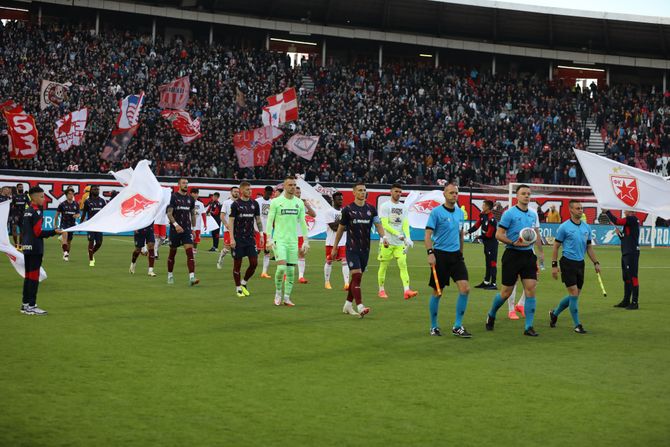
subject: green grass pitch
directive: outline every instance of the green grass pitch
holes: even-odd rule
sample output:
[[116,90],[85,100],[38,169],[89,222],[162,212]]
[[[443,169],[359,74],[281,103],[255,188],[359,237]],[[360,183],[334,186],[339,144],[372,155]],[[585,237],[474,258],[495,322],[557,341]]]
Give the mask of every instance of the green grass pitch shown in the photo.
[[[273,307],[273,282],[254,277],[249,286],[253,296],[243,299],[235,297],[229,256],[223,270],[218,271],[207,239],[196,257],[200,286],[188,287],[184,250],[178,254],[173,287],[165,283],[167,249],[163,248],[155,279],[146,276],[146,257],[139,258],[137,275],[128,274],[132,239],[107,236],[94,268],[88,268],[84,237],[77,236],[69,264],[62,261],[58,241],[49,239],[44,265],[50,278],[41,285],[37,303],[50,312],[48,317],[30,317],[19,314],[22,281],[5,260],[0,271],[0,446],[350,446],[507,445],[662,446],[670,440],[670,335],[668,294],[670,255],[668,249],[642,249],[640,311],[627,311],[611,307],[622,297],[618,247],[596,247],[609,297],[603,298],[591,267],[580,303],[580,314],[588,335],[574,334],[569,311],[562,314],[557,328],[549,329],[548,312],[565,294],[564,288],[543,271],[538,287],[537,338],[522,337],[522,321],[509,321],[502,307],[494,333],[484,331],[484,317],[494,294],[473,288],[463,324],[474,334],[472,339],[428,336],[428,269],[420,242],[410,253],[411,279],[420,296],[405,302],[396,265],[388,270],[386,302],[376,297],[377,262],[373,259],[363,282],[364,303],[373,309],[363,321],[340,313],[345,296],[339,266],[333,267],[333,291],[323,289],[323,245],[315,241],[308,258],[307,285],[296,284],[293,295],[296,308]],[[482,246],[467,244],[465,253],[472,286],[480,282],[483,274]],[[445,333],[454,320],[455,290],[447,287],[440,307],[440,321]],[[549,265],[550,248],[544,247]]]

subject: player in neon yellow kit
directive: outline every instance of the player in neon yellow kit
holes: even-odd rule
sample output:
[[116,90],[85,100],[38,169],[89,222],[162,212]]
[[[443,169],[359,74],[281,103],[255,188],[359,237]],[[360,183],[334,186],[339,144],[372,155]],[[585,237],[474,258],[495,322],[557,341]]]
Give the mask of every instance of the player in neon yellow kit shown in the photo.
[[395,259],[399,267],[401,279],[404,289],[404,299],[410,299],[419,293],[410,289],[410,280],[407,265],[407,249],[413,246],[410,236],[409,222],[405,205],[400,200],[402,193],[402,188],[398,183],[391,186],[391,199],[380,206],[379,210],[379,214],[383,228],[386,232],[389,242],[389,246],[385,247],[380,244],[378,259],[380,263],[378,274],[379,291],[378,296],[381,298],[388,298],[384,286],[387,269],[392,259]]
[[[271,201],[267,225],[268,238],[267,249],[274,249],[275,258],[277,262],[277,267],[275,278],[276,291],[274,303],[277,307],[283,304],[287,306],[295,306],[290,298],[295,278],[295,267],[298,262],[298,238],[296,228],[300,223],[303,235],[309,234],[305,218],[305,206],[302,200],[295,197],[296,177],[288,176],[284,181],[284,193]],[[309,248],[309,240],[305,239],[302,248],[302,253],[306,253]],[[282,298],[282,285],[284,293]]]

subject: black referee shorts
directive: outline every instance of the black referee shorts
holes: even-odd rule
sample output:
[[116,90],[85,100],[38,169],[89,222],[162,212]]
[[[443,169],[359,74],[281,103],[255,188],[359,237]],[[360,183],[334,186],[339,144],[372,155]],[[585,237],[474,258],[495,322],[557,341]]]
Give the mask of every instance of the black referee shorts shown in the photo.
[[566,287],[571,287],[576,285],[578,289],[582,290],[584,282],[584,276],[585,264],[584,260],[580,261],[576,261],[561,257],[559,264],[561,272],[561,279]]
[[518,278],[525,279],[537,279],[537,259],[532,250],[517,250],[507,248],[502,257],[502,285],[510,287],[515,285]]
[[[468,273],[462,253],[460,251],[452,252],[447,252],[439,250],[434,250],[434,254],[436,261],[435,267],[439,283],[441,288],[448,286],[451,278],[455,281],[468,280]],[[431,268],[429,283],[428,283],[431,288],[436,289],[435,281]]]

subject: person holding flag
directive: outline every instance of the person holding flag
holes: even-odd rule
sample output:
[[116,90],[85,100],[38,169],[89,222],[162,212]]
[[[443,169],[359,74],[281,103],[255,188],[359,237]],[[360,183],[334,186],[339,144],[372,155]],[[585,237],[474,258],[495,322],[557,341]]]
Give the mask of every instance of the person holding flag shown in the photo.
[[484,245],[485,263],[485,277],[481,284],[475,286],[475,288],[490,290],[497,290],[496,277],[497,279],[497,264],[498,242],[495,236],[497,228],[497,221],[493,212],[493,202],[490,200],[484,200],[478,221],[467,230],[469,235],[481,228],[481,234],[479,237]]
[[624,296],[621,302],[615,305],[614,307],[630,310],[637,310],[639,307],[638,301],[639,297],[639,283],[638,274],[640,251],[639,242],[640,224],[639,220],[633,211],[625,211],[623,219],[616,217],[610,210],[606,210],[606,214],[613,224],[623,226],[623,233],[620,229],[616,228],[616,232],[620,239],[622,278],[624,282]]
[[135,274],[136,270],[136,262],[144,247],[146,246],[149,266],[147,275],[151,277],[157,277],[154,271],[155,253],[154,248],[155,242],[154,223],[152,223],[144,228],[134,231],[134,236],[135,248],[132,254],[131,263],[128,273]]
[[47,230],[42,229],[43,218],[42,213],[42,207],[45,201],[43,188],[36,186],[29,189],[30,206],[24,210],[22,222],[21,237],[25,267],[25,272],[21,313],[27,315],[37,315],[42,316],[47,315],[46,311],[36,305],[39,282],[40,272],[44,251],[44,239],[63,232],[61,229]]
[[389,241],[389,246],[385,247],[380,243],[378,258],[380,264],[378,272],[379,298],[388,298],[384,287],[387,269],[392,259],[396,260],[404,290],[404,299],[408,300],[417,295],[416,291],[410,289],[410,279],[407,264],[407,249],[413,247],[413,242],[410,237],[410,230],[406,207],[400,201],[402,194],[402,187],[398,184],[393,184],[390,191],[391,197],[389,201],[385,202],[380,206],[379,215],[383,227]]
[[[276,306],[284,305],[291,307],[295,305],[290,298],[295,278],[295,267],[298,261],[298,238],[296,230],[297,225],[301,226],[303,234],[309,234],[305,218],[305,205],[303,201],[295,196],[296,180],[295,176],[287,176],[283,182],[284,190],[282,194],[271,201],[268,219],[268,240],[267,247],[274,250],[277,267],[275,275],[275,282],[276,290],[274,302]],[[305,254],[309,248],[309,239],[305,239],[301,249]]]

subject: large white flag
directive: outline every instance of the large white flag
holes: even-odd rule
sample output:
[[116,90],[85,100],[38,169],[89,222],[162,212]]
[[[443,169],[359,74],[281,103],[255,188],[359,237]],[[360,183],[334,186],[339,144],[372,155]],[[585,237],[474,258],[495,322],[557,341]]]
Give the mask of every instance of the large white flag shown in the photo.
[[661,176],[626,165],[595,154],[580,150],[574,150],[576,156],[600,206],[606,209],[621,209],[645,212],[666,219],[670,218],[670,184]]
[[[24,255],[15,248],[10,242],[7,230],[8,226],[7,225],[9,210],[11,201],[7,201],[0,203],[0,251],[6,254],[14,268],[20,276],[25,277],[25,266]],[[40,268],[39,282],[47,278],[47,274],[43,268]]]
[[306,220],[309,231],[309,237],[313,237],[326,231],[328,219],[331,214],[330,212],[335,210],[333,209],[318,191],[301,178],[297,178],[297,185],[301,190],[301,198],[309,202],[310,205],[316,213],[316,219],[306,215]]
[[408,215],[409,223],[411,227],[424,229],[427,223],[429,215],[434,208],[445,203],[445,199],[443,194],[443,190],[437,190],[424,192],[412,191],[405,200],[406,208],[408,211]]
[[152,224],[160,215],[164,214],[171,196],[171,189],[161,187],[149,166],[149,161],[143,160],[138,163],[133,172],[129,184],[99,212],[93,218],[67,230],[71,232],[76,231],[89,231],[113,233],[118,233],[132,231],[144,228]]

